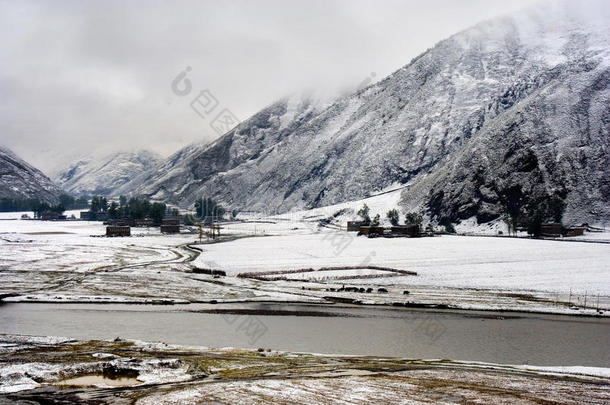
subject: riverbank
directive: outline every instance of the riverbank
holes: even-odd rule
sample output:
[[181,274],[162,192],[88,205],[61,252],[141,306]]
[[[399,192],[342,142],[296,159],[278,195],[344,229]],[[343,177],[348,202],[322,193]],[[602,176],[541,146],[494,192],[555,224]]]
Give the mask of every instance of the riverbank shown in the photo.
[[105,404],[167,404],[200,402],[251,403],[279,402],[312,404],[317,403],[407,402],[427,401],[457,403],[476,401],[499,403],[603,403],[610,401],[610,369],[576,367],[552,368],[516,366],[442,360],[427,360],[366,356],[330,356],[269,350],[214,349],[149,343],[122,340],[108,341],[77,341],[58,338],[0,335],[0,400],[19,403],[29,401],[51,403],[71,402]]

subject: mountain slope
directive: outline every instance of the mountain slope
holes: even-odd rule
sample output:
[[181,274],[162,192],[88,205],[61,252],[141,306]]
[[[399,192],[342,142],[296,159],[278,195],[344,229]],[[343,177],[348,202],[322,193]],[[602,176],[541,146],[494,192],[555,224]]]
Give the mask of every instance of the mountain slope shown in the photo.
[[[480,223],[496,218],[506,212],[514,211],[517,216],[530,215],[539,210],[546,219],[561,220],[562,207],[564,222],[575,224],[591,221],[596,222],[610,217],[610,95],[608,83],[610,69],[585,60],[559,67],[533,85],[532,94],[522,99],[518,105],[503,113],[491,122],[485,123],[474,139],[463,150],[451,157],[427,179],[420,181],[428,186],[427,204],[431,214],[442,220],[465,219],[475,215]],[[407,189],[405,199],[409,198]]]
[[512,202],[526,210],[556,198],[565,203],[567,221],[610,218],[610,201],[607,190],[609,80],[610,52],[608,13],[602,1],[593,1],[585,7],[567,2],[554,2],[511,16],[482,23],[441,42],[380,82],[326,106],[318,107],[310,100],[286,99],[266,108],[209,145],[194,147],[171,158],[171,175],[164,169],[124,187],[187,206],[203,195],[215,196],[233,208],[279,211],[317,207],[360,198],[396,184],[410,184],[403,194],[403,206],[428,210],[435,218],[455,220],[475,215],[482,221],[499,216]]
[[117,189],[142,173],[149,171],[161,162],[161,157],[153,152],[142,150],[141,151],[112,153],[101,158],[87,157],[59,171],[54,177],[57,183],[61,185],[64,189],[74,194],[101,195],[114,196]]
[[0,147],[0,199],[7,199],[19,200],[36,199],[51,203],[57,203],[59,195],[61,191],[52,181],[39,170],[30,165],[20,158],[7,148]]

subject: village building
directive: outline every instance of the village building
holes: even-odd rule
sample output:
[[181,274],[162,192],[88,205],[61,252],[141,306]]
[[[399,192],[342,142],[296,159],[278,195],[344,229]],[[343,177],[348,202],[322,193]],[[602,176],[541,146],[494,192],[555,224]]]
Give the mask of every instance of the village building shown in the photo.
[[384,227],[378,226],[361,226],[359,230],[359,235],[365,235],[370,237],[377,236],[383,236],[384,234]]
[[401,236],[416,237],[420,236],[421,232],[421,228],[419,224],[404,224],[406,225],[391,226],[391,235]]
[[562,236],[567,237],[580,236],[584,235],[584,232],[587,228],[583,226],[577,227],[565,227],[560,223],[545,223],[541,225],[541,235],[548,237],[560,237]]
[[540,226],[541,235],[545,236],[554,237],[558,237],[562,235],[563,231],[563,227],[561,223],[545,223]]
[[582,227],[577,227],[565,228],[564,231],[563,236],[569,237],[580,236],[584,235],[584,233],[586,229],[586,227],[580,226]]
[[139,227],[150,227],[154,225],[153,220],[149,218],[144,218],[146,219],[135,219],[134,224],[134,226]]
[[107,226],[106,229],[106,236],[109,237],[116,237],[131,236],[130,227],[128,226]]
[[180,218],[178,217],[170,217],[172,218],[167,218],[162,220],[162,224],[160,228],[161,232],[162,233],[166,233],[171,234],[180,233]]
[[65,220],[66,216],[54,211],[45,211],[40,214],[40,219],[43,220]]
[[[358,235],[364,235],[370,237],[384,236],[385,237],[418,237],[422,235],[420,224],[406,224],[404,225],[399,225],[390,227],[374,226],[358,226]],[[348,231],[350,231],[350,226],[353,228],[358,221],[350,221],[348,224]]]
[[360,227],[363,226],[364,222],[365,221],[348,221],[347,224],[347,231],[350,232],[356,232],[360,231]]
[[97,213],[89,211],[81,211],[80,214],[80,218],[81,220],[94,221],[106,221],[110,218],[107,212],[97,212]]

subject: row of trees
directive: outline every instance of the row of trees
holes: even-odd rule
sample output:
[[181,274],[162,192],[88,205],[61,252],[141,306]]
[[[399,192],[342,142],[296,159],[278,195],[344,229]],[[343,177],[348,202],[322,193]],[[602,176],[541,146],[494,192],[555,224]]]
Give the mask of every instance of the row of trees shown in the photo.
[[33,211],[35,206],[39,205],[41,201],[34,199],[18,199],[2,198],[0,201],[0,212],[6,212],[29,211]]
[[154,224],[160,224],[165,216],[177,216],[179,213],[177,209],[173,208],[169,209],[165,203],[159,202],[150,202],[148,199],[140,197],[133,197],[128,200],[124,199],[120,200],[120,204],[117,204],[115,201],[111,202],[108,212],[111,218],[122,218],[141,219],[148,218],[152,219]]
[[40,218],[44,212],[53,212],[59,214],[64,214],[65,208],[63,204],[50,205],[49,203],[45,202],[38,202],[32,209],[35,218]]
[[[41,209],[47,208],[51,208],[51,205],[43,202],[37,199],[20,199],[2,198],[0,201],[0,212],[32,211],[42,212]],[[88,197],[82,197],[76,198],[66,193],[62,193],[59,197],[59,203],[53,206],[56,212],[59,210],[60,206],[63,207],[62,212],[66,210],[88,208]]]
[[[531,209],[527,212],[523,212],[523,208],[517,204],[507,205],[506,209],[506,213],[503,218],[507,225],[510,233],[516,233],[518,228],[526,230],[528,234],[537,237],[542,235],[542,225],[546,222],[552,221],[560,223],[565,209],[565,202],[560,198],[555,196],[547,199],[540,202],[535,209]],[[372,220],[370,216],[370,208],[365,204],[357,213],[361,217],[363,224],[371,226],[378,226],[380,223],[380,216],[378,213]],[[414,212],[409,212],[405,214],[404,223],[422,225],[423,221],[422,215]],[[391,209],[386,213],[386,217],[393,226],[398,226],[400,222],[400,215],[397,209]],[[439,225],[444,226],[446,231],[450,233],[455,233],[456,231],[454,226],[448,218],[444,218]],[[431,225],[427,225],[428,227],[431,231]]]
[[[376,214],[371,220],[370,213],[370,209],[365,203],[362,208],[356,214],[361,217],[363,224],[369,226],[379,226],[381,219],[379,214]],[[423,217],[419,214],[414,212],[409,212],[405,214],[405,224],[414,224],[421,225],[423,221]],[[386,217],[390,222],[394,226],[398,226],[400,222],[400,215],[397,209],[391,209],[386,213]]]
[[[362,208],[357,213],[360,217],[363,223],[363,224],[371,226],[379,226],[380,222],[380,215],[377,213],[373,219],[370,218],[370,209],[365,203]],[[404,216],[404,224],[407,225],[415,224],[421,227],[423,223],[423,219],[422,215],[416,212],[407,212]],[[386,217],[392,226],[398,226],[400,223],[400,215],[398,209],[391,209],[386,212]],[[445,230],[450,233],[456,233],[455,229],[450,221],[445,223],[441,223],[441,225],[445,226]],[[428,233],[434,233],[434,227],[429,223],[425,230]]]
[[556,195],[550,196],[546,196],[536,201],[536,204],[523,204],[523,198],[516,193],[520,198],[507,199],[505,203],[505,213],[502,218],[507,225],[509,234],[516,234],[518,229],[526,229],[528,234],[537,237],[542,235],[542,224],[551,221],[561,223],[566,204],[561,197]]
[[60,204],[64,206],[66,210],[84,209],[88,207],[88,197],[86,196],[75,197],[71,195],[66,193],[62,193],[59,197]]
[[108,204],[106,197],[100,196],[94,196],[91,198],[91,202],[89,207],[89,211],[95,213],[107,212],[109,207]]
[[222,218],[226,213],[226,209],[220,205],[217,201],[209,197],[203,197],[195,202],[195,208],[197,217],[201,218],[210,217]]
[[[109,218],[116,219],[124,218],[137,219],[151,218],[155,224],[161,223],[165,216],[177,216],[180,212],[175,208],[169,208],[165,203],[159,202],[152,202],[144,197],[129,197],[121,195],[118,202],[114,201],[108,202],[107,198],[103,196],[92,196],[88,211],[95,213],[108,213]],[[205,197],[199,200],[195,203],[196,217],[202,219],[206,217],[223,218],[228,211],[213,198]],[[184,216],[184,220],[187,225],[191,225],[196,223],[196,218],[192,215],[188,214]],[[236,210],[231,214],[237,215]]]
[[161,202],[152,202],[144,197],[135,197],[129,198],[125,196],[120,196],[119,202],[115,201],[108,202],[107,198],[102,196],[92,196],[89,211],[95,213],[107,213],[109,218],[114,219],[143,219],[148,218],[152,219],[154,224],[159,225],[166,216],[177,216],[179,213],[176,208],[168,208],[166,204]]
[[[180,212],[175,208],[170,208],[163,202],[152,202],[144,197],[129,197],[121,195],[118,201],[109,201],[105,196],[95,195],[90,198],[86,196],[74,197],[66,193],[59,195],[59,203],[54,205],[35,199],[10,199],[6,198],[0,199],[0,212],[34,211],[34,217],[39,218],[45,210],[61,214],[67,210],[88,208],[89,212],[96,213],[107,213],[109,218],[116,219],[126,218],[131,219],[138,219],[151,218],[156,224],[161,223],[165,216],[177,216]],[[223,218],[228,211],[213,198],[205,197],[195,202],[196,217],[202,219],[206,217]],[[184,223],[195,224],[197,219],[192,215],[186,214]],[[237,211],[230,212],[235,218]]]

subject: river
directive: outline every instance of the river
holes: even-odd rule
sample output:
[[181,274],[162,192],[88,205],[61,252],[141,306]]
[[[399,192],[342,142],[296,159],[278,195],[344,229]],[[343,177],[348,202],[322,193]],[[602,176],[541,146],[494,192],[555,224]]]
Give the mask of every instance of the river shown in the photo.
[[0,333],[61,336],[83,339],[112,339],[117,337],[174,344],[216,347],[257,347],[303,352],[478,361],[508,364],[553,365],[573,365],[610,367],[610,319],[534,314],[435,311],[399,308],[264,304],[246,304],[220,305],[198,304],[166,306],[114,304],[5,303],[0,305]]

